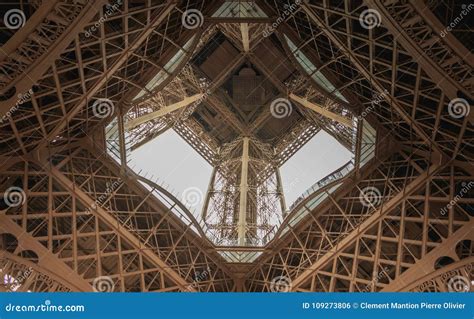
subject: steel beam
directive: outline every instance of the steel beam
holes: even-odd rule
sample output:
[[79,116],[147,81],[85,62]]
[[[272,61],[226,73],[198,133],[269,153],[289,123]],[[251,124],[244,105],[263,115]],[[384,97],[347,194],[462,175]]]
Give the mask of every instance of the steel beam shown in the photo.
[[352,121],[349,119],[345,117],[327,110],[321,106],[318,105],[296,95],[292,93],[288,96],[294,101],[297,102],[305,107],[314,111],[317,113],[337,122],[340,123],[349,128],[352,128]]
[[188,97],[176,103],[166,106],[162,108],[157,111],[149,113],[129,121],[125,123],[125,129],[130,130],[142,124],[147,122],[158,118],[180,109],[189,105],[203,98],[204,94],[200,93]]
[[238,227],[238,241],[240,246],[244,246],[246,243],[247,221],[247,208],[248,186],[248,175],[249,153],[249,137],[243,137],[242,142],[241,174],[240,183],[240,199],[239,204]]
[[38,266],[54,272],[53,278],[64,285],[74,291],[83,292],[93,291],[90,285],[83,277],[79,275],[62,261],[52,252],[48,249],[35,238],[28,233],[16,223],[11,220],[7,215],[0,214],[0,233],[8,233],[14,235],[17,239],[19,245],[17,249],[17,254],[24,250],[30,250],[36,253],[38,257]]
[[443,241],[440,245],[425,255],[422,259],[417,261],[416,263],[397,278],[389,283],[382,291],[390,292],[405,291],[407,286],[411,285],[416,281],[435,271],[435,263],[440,257],[445,256],[452,258],[452,259],[457,261],[458,257],[456,254],[456,245],[463,240],[474,240],[474,219],[471,219],[471,221],[463,226],[450,236]]
[[[105,223],[133,245],[137,249],[141,251],[151,262],[165,274],[171,278],[182,290],[189,290],[185,287],[190,287],[190,283],[187,282],[167,264],[152,250],[120,223],[104,209],[100,205],[96,205],[96,200],[91,198],[79,187],[64,175],[57,168],[53,167],[50,170],[51,174],[60,184],[78,197],[82,201],[92,207],[96,207],[97,216],[101,218]],[[192,287],[188,289],[194,291],[196,290]]]

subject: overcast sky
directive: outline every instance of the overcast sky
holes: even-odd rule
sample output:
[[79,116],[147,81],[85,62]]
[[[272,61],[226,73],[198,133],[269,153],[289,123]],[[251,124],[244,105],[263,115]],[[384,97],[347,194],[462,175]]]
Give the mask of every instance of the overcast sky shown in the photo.
[[[211,166],[173,130],[169,130],[132,153],[130,167],[134,167],[135,171],[142,170],[141,176],[147,173],[148,179],[152,176],[154,181],[158,178],[160,182],[180,200],[187,201],[191,211],[195,211],[196,216],[200,215],[203,200],[196,201],[196,197],[205,196],[212,170]],[[308,188],[323,177],[340,167],[350,160],[351,154],[331,136],[323,131],[321,131],[281,167],[281,172],[286,200],[288,207]]]

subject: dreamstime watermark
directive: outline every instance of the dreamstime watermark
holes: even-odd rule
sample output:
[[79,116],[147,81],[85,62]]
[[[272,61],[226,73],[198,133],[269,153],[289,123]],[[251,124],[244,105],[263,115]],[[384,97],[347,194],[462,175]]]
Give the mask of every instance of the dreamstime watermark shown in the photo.
[[184,190],[182,196],[182,200],[185,205],[190,206],[192,207],[197,206],[201,203],[202,203],[204,196],[202,191],[197,187],[189,187]]
[[4,201],[7,206],[11,207],[15,207],[20,206],[24,204],[26,200],[26,195],[23,189],[22,188],[13,186],[7,189],[4,194]]
[[109,99],[105,98],[99,98],[93,103],[92,107],[92,111],[95,117],[102,118],[106,118],[110,116],[114,113],[115,109],[114,103]]
[[193,283],[187,286],[186,289],[187,291],[191,291],[193,289],[197,288],[199,283],[203,281],[209,277],[211,272],[211,270],[208,266],[205,270],[201,271],[196,271],[194,277]]
[[15,305],[10,303],[5,306],[5,311],[8,312],[85,312],[85,305],[53,305],[50,300],[45,300],[43,304],[39,304]]
[[454,206],[455,206],[458,201],[467,194],[469,190],[471,190],[472,187],[474,187],[474,182],[470,181],[472,182],[466,183],[461,183],[462,187],[460,191],[446,206],[442,208],[440,212],[443,216]]
[[359,17],[359,21],[362,27],[369,30],[374,28],[380,26],[381,22],[381,16],[379,12],[377,10],[373,9],[366,9],[361,13]]
[[382,195],[379,189],[375,187],[369,186],[364,188],[360,191],[359,199],[362,204],[363,205],[367,207],[372,207],[377,206],[381,203],[382,197]]
[[370,113],[378,106],[379,106],[381,102],[385,100],[389,93],[387,89],[383,89],[385,91],[374,94],[373,93],[372,99],[370,102],[370,106],[369,106],[362,111],[362,112],[358,117],[359,121],[360,120],[364,118]]
[[110,195],[118,189],[122,183],[120,180],[116,180],[112,183],[108,182],[106,182],[106,189],[104,193],[99,196],[96,200],[91,206],[91,207],[86,209],[86,214],[91,214],[92,210],[96,210],[98,206],[104,204],[104,203]]
[[26,22],[26,18],[25,14],[22,10],[18,9],[9,9],[4,15],[3,20],[5,25],[8,29],[15,30],[20,28],[24,26]]
[[111,277],[107,276],[100,276],[96,278],[93,281],[92,287],[94,292],[110,292],[114,291],[115,284]]
[[262,32],[263,37],[267,37],[271,35],[278,27],[281,24],[285,22],[286,18],[293,14],[297,9],[300,4],[301,6],[302,0],[295,0],[295,2],[289,5],[290,4],[285,4],[284,6],[285,10],[283,10],[278,18],[269,26]]
[[19,109],[21,105],[28,101],[30,99],[31,99],[33,93],[33,89],[29,89],[26,93],[22,94],[21,93],[17,95],[18,99],[14,106],[5,113],[0,119],[0,124],[1,124],[9,119],[13,114],[15,112]]
[[[212,93],[210,89],[208,87],[202,94],[202,96],[191,104],[191,107],[187,108],[191,111],[189,112],[193,112],[195,108],[208,99],[209,97]],[[190,113],[189,115],[191,115]]]
[[204,21],[204,17],[201,11],[200,11],[196,9],[189,9],[185,11],[184,10],[182,17],[182,24],[185,28],[190,29],[195,29],[202,26]]
[[470,112],[470,106],[467,100],[462,98],[456,98],[451,100],[448,104],[448,112],[451,117],[457,119],[467,116]]
[[377,276],[372,279],[370,283],[365,286],[366,287],[359,292],[369,292],[371,291],[371,287],[376,285],[383,277],[384,272],[388,272],[389,270],[388,266],[386,266],[378,272]]
[[457,275],[449,279],[447,283],[447,287],[449,292],[469,292],[471,288],[471,281],[467,278],[466,277]]
[[278,98],[274,100],[273,100],[270,106],[270,111],[272,116],[278,119],[281,119],[285,117],[289,117],[291,115],[293,108],[291,103],[288,99],[284,98]]
[[8,281],[9,287],[6,291],[7,292],[13,292],[18,290],[21,286],[31,275],[33,271],[32,267],[28,267],[23,273],[23,271],[19,271],[16,277],[7,276],[10,278],[5,279]]
[[104,11],[104,15],[97,20],[94,24],[86,30],[85,31],[85,37],[91,37],[93,32],[95,32],[110,16],[118,11],[123,1],[121,0],[117,0],[115,3],[111,4],[106,4],[106,10]]
[[450,23],[447,27],[440,32],[440,36],[444,38],[447,34],[449,32],[458,25],[471,10],[474,9],[474,3],[470,3],[469,5],[464,4],[461,6],[462,10],[460,14],[453,20]]
[[291,291],[292,287],[292,282],[290,278],[285,276],[278,276],[274,278],[273,278],[270,284],[270,290],[273,292],[287,292]]

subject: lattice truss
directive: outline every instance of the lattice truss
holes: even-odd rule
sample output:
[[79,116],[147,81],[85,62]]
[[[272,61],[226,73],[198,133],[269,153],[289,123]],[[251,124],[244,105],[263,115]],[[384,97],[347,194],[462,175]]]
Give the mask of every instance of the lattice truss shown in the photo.
[[[96,278],[107,277],[112,291],[269,291],[274,277],[288,276],[293,291],[447,291],[449,281],[454,275],[473,280],[473,144],[472,116],[451,117],[448,102],[459,97],[472,102],[473,67],[471,30],[458,26],[441,38],[440,34],[455,18],[442,2],[329,0],[305,2],[288,16],[284,1],[261,1],[257,4],[269,18],[284,16],[271,39],[287,36],[331,82],[348,101],[347,105],[327,94],[302,72],[279,84],[282,94],[295,93],[351,119],[366,112],[365,120],[377,129],[377,136],[393,138],[378,140],[376,157],[341,181],[335,192],[325,186],[297,205],[255,260],[245,267],[228,263],[204,235],[201,226],[184,211],[172,212],[180,204],[159,200],[154,189],[143,186],[135,176],[107,156],[103,128],[114,116],[159,110],[165,103],[201,91],[201,81],[190,80],[193,71],[185,68],[190,53],[168,78],[146,95],[155,102],[133,110],[134,98],[180,49],[192,39],[190,52],[203,46],[216,30],[211,17],[223,1],[123,1],[117,8],[102,1],[53,0],[29,2],[25,27],[15,32],[1,28],[3,43],[0,59],[0,190],[3,200],[0,207],[0,273],[3,279],[0,291],[92,291]],[[275,143],[279,156],[256,168],[279,166],[320,129],[329,130],[345,147],[360,143],[360,138],[313,112],[303,109],[308,122],[297,125],[286,139]],[[175,129],[211,163],[220,157],[218,145],[199,139],[201,128],[186,121],[186,110],[150,124],[164,127],[175,122]],[[215,192],[225,184],[238,185],[238,178],[232,178],[241,163],[230,161],[216,171]],[[186,9],[199,9],[206,19],[201,29],[184,29],[181,19]],[[273,204],[249,200],[256,207],[277,206],[278,183],[269,176],[261,185]],[[371,29],[361,27],[359,16],[369,8],[380,12],[380,25]],[[108,116],[96,116],[93,103],[100,98],[111,99],[115,107]],[[369,205],[361,203],[360,192],[368,186],[378,189],[381,196]],[[210,211],[239,203],[231,194],[224,194],[225,201],[215,201],[210,191]],[[15,206],[7,205],[4,195],[13,187],[21,189],[22,200]],[[236,28],[227,22],[217,27],[237,42]],[[311,199],[323,194],[327,197],[316,207],[310,207]],[[293,223],[294,211],[304,209],[304,217]],[[233,223],[232,214],[220,214],[227,219],[220,226]],[[252,124],[257,127],[268,114],[263,114]],[[134,132],[137,142],[143,138],[140,132]],[[235,198],[239,190],[230,187]]]
[[[471,205],[473,190],[470,186],[468,195],[455,206],[444,212],[444,205],[438,200],[449,194],[458,192],[469,183],[474,187],[471,176],[452,164],[441,168],[437,165],[429,167],[429,160],[406,155],[402,152],[393,155],[365,174],[353,187],[335,195],[328,195],[333,204],[321,207],[288,233],[280,243],[278,252],[267,250],[253,271],[247,283],[248,291],[269,291],[272,279],[279,276],[292,277],[292,289],[296,291],[354,291],[407,290],[414,282],[413,278],[421,278],[452,262],[472,263],[473,248],[472,243],[473,209]],[[365,205],[360,199],[360,188],[376,187],[383,196],[382,200]],[[445,291],[449,288],[445,286],[438,289]]]
[[[16,185],[21,184],[27,194],[28,212],[25,207],[8,211],[1,225],[18,241],[18,245],[33,251],[37,257],[37,263],[47,269],[55,269],[55,273],[67,282],[72,273],[78,274],[76,279],[82,284],[80,290],[89,290],[95,278],[105,276],[110,278],[115,291],[147,291],[226,290],[231,289],[225,271],[220,268],[222,261],[218,255],[205,252],[207,244],[195,234],[196,224],[186,224],[153,196],[152,191],[130,182],[129,177],[114,174],[120,171],[118,166],[103,154],[80,149],[56,155],[55,161],[62,164],[52,167],[24,162],[17,163],[6,175]],[[196,273],[209,272],[209,277],[194,286]],[[54,264],[61,266],[56,272]],[[216,262],[214,270],[212,264]]]
[[[202,80],[198,80],[190,66],[186,65],[176,77],[160,91],[148,98],[134,104],[125,117],[125,122],[127,122],[159,110],[169,105],[180,101],[192,95],[199,93],[205,93],[209,83]],[[131,144],[132,149],[134,149],[150,140],[149,132],[154,132],[153,138],[166,130],[186,121],[190,114],[194,112],[195,108],[199,105],[199,100],[186,107],[176,112],[169,113],[154,120],[145,123],[129,130],[127,136]]]
[[[28,256],[21,252],[17,256],[5,250],[0,257],[0,274],[3,282],[0,285],[0,291],[5,292],[67,292],[71,291],[69,288],[54,280],[54,278],[46,269],[41,269],[36,265],[37,260],[30,261],[32,256]],[[9,243],[11,251],[13,252],[16,250],[10,244],[15,241],[4,234],[4,240]]]
[[[282,220],[285,208],[281,206],[282,191],[278,181],[275,163],[272,162],[273,155],[270,147],[256,140],[249,140],[248,174],[246,182],[248,187],[247,196],[247,204],[244,209],[247,214],[246,221],[247,234],[245,238],[245,245],[260,245],[265,244]],[[221,150],[219,163],[215,169],[203,211],[203,219],[210,231],[212,240],[218,245],[233,246],[238,245],[238,228],[242,180],[243,150],[243,140],[241,139],[228,144]]]

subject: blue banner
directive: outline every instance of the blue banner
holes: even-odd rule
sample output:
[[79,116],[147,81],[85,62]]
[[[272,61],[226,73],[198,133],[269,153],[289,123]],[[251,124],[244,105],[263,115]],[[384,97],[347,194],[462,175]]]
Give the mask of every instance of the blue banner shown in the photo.
[[437,318],[474,319],[474,293],[160,293],[0,293],[0,319],[17,318],[115,318],[207,318],[269,318],[274,319],[283,318],[287,319],[302,318],[335,319],[341,318],[414,319],[432,319]]

